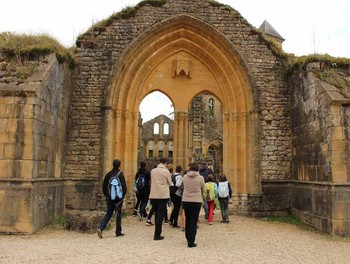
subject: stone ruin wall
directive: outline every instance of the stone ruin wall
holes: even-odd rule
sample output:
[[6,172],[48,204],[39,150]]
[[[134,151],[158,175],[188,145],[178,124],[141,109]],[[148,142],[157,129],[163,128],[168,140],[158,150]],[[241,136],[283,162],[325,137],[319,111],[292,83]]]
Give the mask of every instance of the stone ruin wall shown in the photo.
[[[254,162],[257,174],[251,176],[272,184],[285,187],[283,180],[288,180],[290,176],[291,160],[291,142],[289,112],[289,91],[279,71],[281,62],[261,37],[250,24],[235,11],[225,6],[214,5],[205,1],[192,1],[174,0],[168,2],[160,8],[147,4],[139,8],[130,18],[117,18],[110,26],[98,28],[81,36],[77,44],[78,72],[76,79],[77,84],[72,93],[71,107],[72,127],[70,135],[67,156],[67,177],[74,179],[74,183],[70,188],[67,202],[71,208],[82,207],[93,208],[96,204],[100,190],[100,183],[102,178],[100,156],[103,151],[101,148],[103,104],[105,90],[111,82],[113,77],[111,73],[121,66],[117,64],[126,47],[136,40],[143,32],[148,32],[149,28],[164,20],[181,14],[185,14],[196,18],[210,25],[224,35],[234,46],[242,57],[242,62],[246,63],[253,81],[252,90],[255,110],[258,115],[258,127],[259,135],[250,135],[259,139],[260,146],[256,146],[254,153],[258,153]],[[78,189],[86,178],[93,180],[84,189]],[[133,175],[126,175],[130,187]],[[90,193],[89,199],[83,199],[85,191]],[[76,204],[83,200],[85,204]],[[284,209],[290,205],[283,204]],[[281,193],[287,193],[284,189]]]
[[[204,145],[208,146],[213,140],[223,140],[223,114],[220,102],[215,98],[215,96],[209,93],[202,93],[193,98],[191,105],[190,116],[189,118],[192,133],[191,144],[190,148],[192,149],[193,156],[196,157],[200,162],[203,158],[207,162],[203,152],[204,151],[203,147]],[[209,102],[210,98],[214,100],[214,104],[213,115],[211,118],[209,115]]]
[[[65,64],[59,64],[54,54],[31,62],[37,68],[27,80],[18,79],[15,72],[3,74],[0,80],[0,185],[0,232],[23,233],[31,233],[46,225],[64,213],[65,209],[64,177],[68,107],[70,88],[70,72]],[[2,60],[1,64],[3,69],[8,68],[8,62]]]
[[293,153],[293,165],[291,187],[291,206],[293,214],[317,229],[335,235],[350,235],[350,158],[350,139],[349,134],[350,106],[350,86],[347,93],[342,93],[340,89],[322,81],[315,76],[314,72],[323,72],[319,63],[311,63],[307,67],[305,72],[300,71],[293,76],[292,80],[293,94],[291,103],[292,115]]
[[[0,177],[0,200],[6,216],[0,219],[4,230],[12,232],[33,232],[62,214],[65,209],[91,210],[103,208],[104,204],[101,192],[103,150],[101,146],[105,93],[113,78],[112,74],[119,66],[118,62],[126,47],[152,26],[174,16],[185,14],[201,20],[225,35],[237,50],[252,79],[252,90],[255,113],[258,117],[257,124],[248,124],[257,127],[258,134],[249,136],[258,138],[260,145],[256,146],[254,164],[257,177],[262,184],[263,195],[252,197],[239,197],[238,204],[245,210],[265,211],[282,210],[289,209],[289,197],[285,182],[290,178],[291,156],[291,142],[289,112],[289,91],[280,71],[280,67],[283,63],[251,25],[234,10],[225,6],[212,4],[205,1],[195,1],[173,0],[160,7],[147,4],[137,9],[136,13],[128,18],[116,18],[112,24],[84,34],[77,43],[77,68],[75,72],[70,72],[62,65],[53,60],[41,80],[35,79],[20,87],[21,92],[17,95],[1,97],[4,103],[0,107],[4,119],[14,124],[11,131],[2,126],[0,148],[1,167],[5,168],[7,162],[20,164],[14,171]],[[22,114],[27,112],[18,111],[19,116],[13,116],[11,108],[19,107],[28,108],[31,116],[28,120],[23,120]],[[23,133],[32,139],[32,149],[21,142]],[[129,187],[134,175],[126,175]],[[73,86],[70,82],[70,74],[73,74]],[[12,148],[12,155],[6,150]],[[12,206],[8,206],[10,197]],[[17,126],[22,132],[17,133]],[[19,141],[14,144],[16,136]],[[28,121],[30,125],[22,125]],[[30,156],[15,156],[19,154]],[[11,136],[13,141],[8,141]]]

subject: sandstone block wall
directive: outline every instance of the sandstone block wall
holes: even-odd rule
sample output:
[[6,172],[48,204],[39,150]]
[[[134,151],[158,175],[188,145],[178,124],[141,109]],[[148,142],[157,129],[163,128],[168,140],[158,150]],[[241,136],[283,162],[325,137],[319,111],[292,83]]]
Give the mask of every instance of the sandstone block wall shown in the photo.
[[319,63],[308,64],[305,74],[301,71],[294,77],[292,103],[293,164],[291,188],[291,206],[293,214],[318,229],[328,233],[339,235],[348,235],[350,230],[350,169],[349,148],[350,140],[348,132],[349,109],[350,97],[340,89],[322,81],[315,77],[314,71],[322,72]]
[[23,83],[18,84],[13,82],[0,82],[0,170],[0,232],[31,233],[63,214],[65,208],[64,175],[68,108],[70,88],[70,73],[65,65],[59,65],[54,54],[37,61],[37,71]]

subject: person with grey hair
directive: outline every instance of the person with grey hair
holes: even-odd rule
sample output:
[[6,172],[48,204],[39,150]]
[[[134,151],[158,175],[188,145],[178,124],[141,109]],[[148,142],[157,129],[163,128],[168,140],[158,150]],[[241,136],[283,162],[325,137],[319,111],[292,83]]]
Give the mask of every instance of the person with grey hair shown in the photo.
[[165,236],[162,236],[162,225],[166,210],[167,203],[170,198],[170,188],[173,184],[171,180],[171,175],[168,168],[166,167],[167,159],[162,157],[159,161],[160,161],[157,167],[151,170],[151,189],[149,197],[150,201],[151,199],[152,208],[154,208],[155,216],[155,225],[154,240],[163,240]]

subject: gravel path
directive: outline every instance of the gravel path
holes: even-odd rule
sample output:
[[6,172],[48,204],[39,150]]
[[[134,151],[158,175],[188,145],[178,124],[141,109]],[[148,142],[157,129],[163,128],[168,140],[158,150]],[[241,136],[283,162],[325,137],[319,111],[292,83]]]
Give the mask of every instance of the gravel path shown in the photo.
[[209,226],[201,214],[196,243],[199,245],[195,248],[188,248],[183,232],[179,229],[175,229],[164,223],[163,228],[164,241],[153,241],[154,226],[148,227],[136,217],[129,216],[122,221],[124,237],[114,237],[114,230],[105,230],[103,239],[99,239],[96,234],[90,234],[45,228],[36,234],[24,236],[14,235],[0,235],[0,263],[57,263],[61,264],[66,263],[150,263],[213,263],[217,264],[226,263],[300,263],[335,264],[350,263],[350,238],[335,238],[312,231],[303,230],[290,224],[270,222],[239,216],[231,216],[229,224],[220,224],[220,211],[216,211],[213,225]]

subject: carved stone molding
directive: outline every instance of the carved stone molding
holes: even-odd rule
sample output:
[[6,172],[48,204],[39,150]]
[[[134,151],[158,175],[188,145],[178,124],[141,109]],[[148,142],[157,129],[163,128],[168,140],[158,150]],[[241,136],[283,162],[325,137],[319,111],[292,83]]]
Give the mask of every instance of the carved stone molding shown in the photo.
[[126,119],[124,120],[132,118],[132,120],[138,120],[139,116],[139,112],[135,111],[126,110],[120,109],[118,109],[114,112],[116,113],[116,117],[120,119],[121,118]]
[[172,77],[175,78],[176,78],[176,76],[183,74],[189,78],[191,78],[191,74],[192,64],[191,60],[187,59],[174,59],[172,62]]
[[118,118],[122,118],[123,116],[123,110],[119,109],[117,109],[116,112],[116,117]]
[[183,121],[188,120],[188,113],[186,112],[178,112],[174,113],[174,119],[178,121]]
[[231,113],[225,113],[224,116],[224,121],[226,122],[230,121],[231,118],[231,121],[246,121],[248,116],[248,113],[246,112],[233,112]]
[[124,110],[123,113],[123,118],[126,119],[130,119],[128,118],[132,117],[132,112],[128,110]]
[[139,112],[135,111],[134,112],[133,110],[132,115],[133,120],[138,120],[139,116]]
[[224,113],[224,121],[227,122],[229,121],[230,115],[229,113]]
[[238,120],[245,121],[247,120],[248,113],[246,112],[238,112]]

